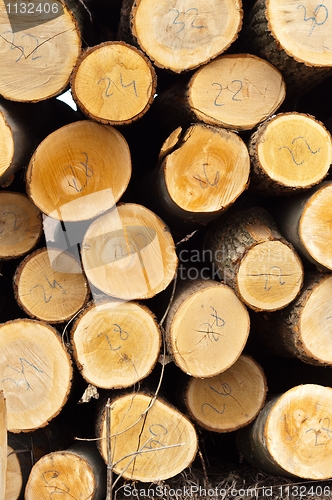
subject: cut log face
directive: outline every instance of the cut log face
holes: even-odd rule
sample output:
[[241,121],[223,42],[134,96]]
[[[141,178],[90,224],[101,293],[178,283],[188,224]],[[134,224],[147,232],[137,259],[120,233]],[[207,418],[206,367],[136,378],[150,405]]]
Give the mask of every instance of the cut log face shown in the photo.
[[268,62],[256,56],[249,54],[231,54],[219,57],[196,71],[190,81],[187,93],[189,105],[198,120],[211,124],[239,130],[249,130],[273,114],[282,103],[286,95],[286,87],[281,73]]
[[141,0],[134,3],[130,16],[132,32],[140,47],[154,62],[156,66],[170,70],[176,73],[195,68],[205,63],[225,51],[237,37],[242,25],[242,4],[240,0],[228,0],[221,2],[214,0],[201,0],[195,3],[194,7],[186,8],[179,0],[162,1],[157,4],[152,0]]
[[131,386],[148,375],[152,370],[157,361],[161,344],[161,333],[155,318],[149,309],[136,303],[130,302],[124,303],[115,301],[101,304],[90,305],[79,318],[76,322],[71,333],[71,339],[73,347],[73,353],[82,375],[86,380],[97,387],[109,389],[122,388]]
[[20,496],[23,486],[23,482],[20,464],[16,453],[14,449],[9,446],[7,448],[7,463],[6,482],[5,495],[4,500],[17,500]]
[[42,233],[42,224],[41,213],[28,197],[20,193],[2,191],[0,194],[0,259],[5,259],[16,258],[23,255],[33,249],[37,243]]
[[5,500],[6,496],[6,489],[7,467],[7,417],[6,400],[2,389],[0,392],[0,500]]
[[82,271],[80,263],[70,254],[54,248],[40,249],[26,257],[17,268],[14,279],[15,295],[18,303],[29,316],[53,323],[60,323],[70,319],[87,303],[90,291],[87,281]]
[[69,355],[62,346],[61,338],[53,328],[45,323],[27,319],[17,319],[0,325],[0,379],[7,403],[7,409],[8,431],[13,432],[27,432],[44,426],[60,412],[67,399],[71,385],[72,367]]
[[201,212],[215,214],[232,204],[247,187],[249,176],[250,164],[248,151],[244,142],[235,133],[225,130],[200,124],[195,124],[190,127],[181,139],[177,148],[167,156],[161,167],[165,180],[167,190],[173,202],[183,210],[197,213]]
[[41,500],[47,500],[53,496],[60,496],[67,498],[97,499],[96,493],[97,485],[97,479],[95,474],[93,468],[86,459],[70,451],[57,451],[44,456],[35,464],[31,471],[25,491],[25,500],[33,500],[37,498]]
[[266,3],[266,16],[268,20],[270,30],[275,38],[288,55],[299,61],[311,66],[332,66],[332,44],[331,37],[332,21],[329,15],[329,10],[327,6],[323,4],[316,4],[308,0],[300,4],[295,0],[268,0]]
[[96,287],[108,295],[126,300],[132,300],[150,298],[166,288],[174,277],[177,269],[177,258],[173,239],[164,223],[151,211],[140,205],[128,203],[121,205],[101,216],[91,224],[85,234],[82,247],[82,263],[88,280]]
[[6,172],[8,168],[11,164],[14,156],[14,140],[12,132],[10,127],[3,112],[0,110],[0,135],[1,139],[0,146],[0,177]]
[[308,188],[320,182],[328,173],[332,160],[332,142],[330,133],[323,125],[312,116],[296,113],[284,113],[276,116],[262,125],[250,138],[249,149],[253,167],[251,187],[265,194],[268,190],[273,194],[278,194],[296,189]]
[[191,378],[188,383],[184,398],[186,406],[192,418],[202,427],[215,432],[231,432],[250,423],[257,415],[264,404],[267,390],[264,373],[259,364],[247,355],[241,355],[237,361],[228,369],[221,374],[211,378],[205,379]]
[[152,103],[156,89],[156,76],[155,71],[151,63],[141,51],[123,42],[105,42],[86,51],[79,60],[71,79],[71,85],[73,96],[79,107],[90,117],[100,122],[114,125],[129,123],[140,118],[149,108]]
[[57,130],[48,136],[37,148],[28,166],[26,180],[28,194],[37,206],[45,213],[53,218],[68,221],[80,221],[90,219],[97,216],[113,207],[127,188],[131,174],[131,157],[127,142],[120,132],[112,127],[99,124],[88,120],[69,124]]
[[36,26],[36,15],[21,15],[14,32],[8,18],[4,0],[2,3],[0,15],[0,53],[3,66],[0,78],[0,94],[8,100],[34,102],[46,99],[59,94],[68,84],[71,73],[81,52],[81,36],[77,22],[72,13],[62,1],[52,0],[52,6],[62,11],[61,15],[48,21],[46,30],[41,14],[41,23]]
[[[189,466],[194,459],[197,451],[197,436],[193,424],[177,410],[159,399],[154,400],[151,396],[141,393],[134,393],[121,396],[112,402],[110,414],[111,455],[113,470],[127,479],[147,482],[163,480],[174,476]],[[107,462],[107,430],[106,413],[105,408],[97,424],[97,436],[101,438],[98,442],[103,459]]]
[[253,246],[247,253],[241,262],[238,271],[236,279],[238,292],[245,303],[252,308],[258,310],[275,310],[283,308],[296,298],[303,284],[303,266],[298,256],[289,246],[282,242],[278,241],[266,241]]
[[239,357],[245,345],[249,334],[250,322],[248,312],[246,308],[230,287],[212,280],[199,281],[188,282],[175,299],[170,309],[165,326],[168,350],[178,367],[190,376],[203,378],[212,377],[228,369]]
[[306,384],[295,387],[273,400],[265,406],[253,424],[239,431],[239,444],[240,450],[249,461],[264,470],[274,474],[317,480],[330,479],[332,475],[332,466],[330,458],[332,450],[332,444],[330,424],[332,417],[332,388],[311,384]]

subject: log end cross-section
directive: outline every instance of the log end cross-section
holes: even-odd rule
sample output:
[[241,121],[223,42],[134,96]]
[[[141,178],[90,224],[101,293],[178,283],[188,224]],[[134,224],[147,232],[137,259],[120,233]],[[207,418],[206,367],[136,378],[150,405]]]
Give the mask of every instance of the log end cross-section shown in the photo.
[[0,325],[0,380],[2,389],[6,398],[8,430],[12,432],[28,432],[44,426],[61,411],[68,397],[71,386],[72,368],[70,357],[62,344],[61,338],[52,327],[43,322],[26,319],[17,319]]

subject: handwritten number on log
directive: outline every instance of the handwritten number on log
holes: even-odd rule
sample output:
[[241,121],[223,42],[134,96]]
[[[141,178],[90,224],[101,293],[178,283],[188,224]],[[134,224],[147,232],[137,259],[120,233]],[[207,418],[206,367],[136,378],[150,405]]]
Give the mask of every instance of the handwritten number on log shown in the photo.
[[[93,170],[88,163],[89,161],[88,154],[85,152],[80,153],[85,157],[85,160],[80,162],[79,166],[72,167],[71,165],[67,167],[73,177],[71,182],[68,181],[68,185],[73,188],[77,193],[82,192],[86,188],[88,181],[93,175]],[[75,170],[81,173],[83,170],[84,180],[82,184],[79,180],[77,176]]]
[[28,380],[26,372],[26,369],[30,367],[31,368],[36,371],[40,373],[43,373],[43,371],[33,364],[26,359],[21,357],[20,359],[19,357],[20,368],[16,368],[12,366],[8,365],[6,366],[10,369],[14,371],[13,372],[19,376],[23,375],[22,376],[22,377],[16,380],[13,377],[7,377],[2,380],[2,384],[6,381],[12,381],[15,385],[17,387],[23,382],[26,386],[26,390],[30,390],[31,386]]
[[[327,436],[328,441],[332,438],[332,431],[330,428],[330,420],[327,416],[326,418],[322,419],[322,423],[321,427],[317,430],[313,428],[307,429],[306,433],[310,432],[314,432],[315,438],[314,446],[321,446],[326,444],[326,440],[322,437],[322,431],[326,432]],[[320,437],[322,440],[324,441],[320,441]],[[325,424],[323,423],[326,422]]]
[[[319,26],[324,25],[327,20],[329,16],[329,12],[327,7],[326,6],[322,4],[318,4],[314,10],[313,15],[314,16],[307,16],[307,9],[305,5],[301,4],[297,6],[297,9],[303,9],[303,19],[305,22],[310,21],[312,21],[312,23],[310,31],[308,36],[311,36],[316,26]],[[323,9],[324,13],[324,17],[321,21],[317,22],[317,18],[321,9]]]
[[[119,333],[119,335],[120,339],[124,341],[128,339],[129,335],[129,333],[128,332],[123,330],[121,326],[117,324],[113,324],[112,326],[114,327],[113,330],[115,333]],[[122,347],[121,345],[117,347],[113,347],[110,339],[107,333],[103,332],[100,332],[97,337],[100,337],[104,335],[107,342],[109,346],[111,351],[117,351],[121,349]]]
[[[235,88],[234,90],[230,89],[228,85],[224,88],[226,89],[232,93],[233,93],[232,100],[232,101],[236,101],[241,102],[242,100],[237,97],[239,93],[242,89],[243,88],[243,84],[242,80],[237,79],[233,79],[231,83],[232,84],[236,83]],[[212,83],[212,85],[213,86],[219,87],[219,91],[215,99],[214,100],[214,105],[217,106],[224,106],[225,104],[218,101],[224,89],[223,85],[217,82]]]
[[208,188],[209,186],[212,187],[217,186],[220,180],[220,173],[221,172],[217,171],[213,180],[210,180],[207,173],[206,168],[207,164],[209,163],[203,163],[203,168],[204,178],[198,175],[193,176],[193,178],[199,182],[201,188],[204,189]]
[[[43,299],[45,303],[49,303],[53,297],[53,291],[49,294],[47,294],[45,287],[41,284],[37,284],[30,289],[30,293],[35,289],[40,288],[42,288],[41,289],[43,293]],[[50,281],[46,275],[45,274],[45,278],[49,286],[52,290],[61,290],[63,295],[65,295],[66,291],[59,282],[54,279],[53,282]]]
[[[230,385],[226,382],[222,382],[218,377],[218,380],[221,386],[221,390],[216,389],[216,388],[209,384],[209,388],[215,393],[222,397],[228,397],[234,400],[240,407],[243,411],[244,413],[244,409],[240,403],[232,394],[232,389]],[[224,402],[223,405],[222,410],[218,410],[216,407],[209,403],[205,403],[201,405],[202,412],[204,415],[204,409],[205,407],[209,407],[213,410],[219,414],[223,414],[226,408],[226,404]]]
[[0,216],[0,236],[1,234],[12,231],[16,231],[20,228],[17,224],[17,216],[15,212],[9,211],[5,211],[7,212],[3,212]]
[[[109,77],[102,77],[97,83],[99,84],[104,81],[107,82],[105,93],[105,95],[107,98],[111,96],[115,94],[111,90],[112,83],[117,90],[121,92],[116,83]],[[127,89],[128,87],[132,87],[134,92],[135,96],[138,97],[137,89],[135,80],[133,80],[127,84],[125,82],[124,84],[122,73],[120,73],[120,83],[122,87],[122,88]]]
[[149,426],[149,431],[150,433],[153,437],[148,440],[148,441],[143,448],[144,449],[150,449],[163,447],[165,446],[162,442],[154,438],[159,438],[168,434],[168,431],[166,427],[161,424],[153,424]]
[[210,306],[211,310],[212,308],[212,313],[209,315],[213,318],[214,318],[213,322],[205,322],[200,325],[198,330],[195,331],[206,334],[208,338],[215,341],[216,342],[218,341],[220,336],[220,332],[215,331],[215,328],[222,328],[225,324],[225,320],[219,316],[216,310],[213,306]]
[[[276,277],[278,278],[278,282],[280,286],[283,286],[286,282],[282,280],[283,275],[282,270],[279,266],[272,266],[269,273],[265,273],[251,274],[248,276],[256,276],[254,277],[261,276],[265,276],[265,279],[264,290],[269,291],[272,287],[272,285],[270,285],[270,279],[272,275],[272,277]],[[273,272],[273,270],[277,270],[277,272]]]
[[182,13],[185,19],[186,14],[187,14],[192,11],[194,12],[194,17],[189,25],[190,28],[199,29],[205,28],[207,26],[200,25],[196,25],[195,23],[197,18],[199,14],[199,12],[197,8],[190,8],[185,11],[180,12],[178,9],[170,9],[169,12],[176,12],[176,16],[173,21],[172,24],[181,26],[180,27],[180,29],[176,32],[179,33],[188,27],[185,21],[179,21],[178,19]]
[[[34,61],[42,57],[42,56],[37,54],[39,46],[39,39],[35,36],[28,33],[20,34],[15,33],[11,31],[5,31],[1,36],[4,40],[10,43],[10,50],[19,49],[20,53],[19,57],[14,62],[20,62],[21,58],[28,59],[32,54],[31,60]],[[21,43],[23,43],[23,38],[26,41],[33,41],[34,47],[33,49],[26,53],[28,49],[23,46],[19,44],[18,39],[19,35],[21,38]],[[11,36],[11,40],[7,40],[3,35],[6,35],[8,32]]]
[[[287,146],[282,146],[278,148],[280,150],[284,149],[288,150],[291,156],[292,161],[298,166],[304,163],[304,160],[300,161],[299,162],[300,158],[296,158],[296,153],[294,152],[294,148],[291,148]],[[320,150],[321,148],[316,149],[318,150],[313,150],[307,141],[303,136],[299,136],[293,139],[291,144],[293,145],[299,140],[304,141],[305,144],[310,153],[313,155],[317,154]]]
[[76,498],[69,494],[71,489],[63,482],[59,482],[58,478],[62,474],[56,470],[49,470],[51,471],[46,471],[42,473],[42,478],[46,485],[45,487],[54,490],[49,492],[49,498],[52,499],[54,494],[57,495],[62,495],[64,494],[67,498],[67,495],[75,499]]

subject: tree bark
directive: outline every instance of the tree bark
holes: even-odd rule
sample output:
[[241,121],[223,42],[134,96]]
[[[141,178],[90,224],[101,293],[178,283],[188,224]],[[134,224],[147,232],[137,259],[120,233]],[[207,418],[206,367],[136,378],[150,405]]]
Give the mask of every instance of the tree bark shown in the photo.
[[242,354],[232,366],[220,374],[210,378],[200,379],[191,377],[188,381],[184,396],[184,402],[191,417],[198,425],[213,432],[231,432],[247,425],[256,417],[264,404],[267,391],[266,381],[263,370],[257,362],[248,355]]
[[108,212],[92,222],[84,236],[82,248],[82,261],[84,270],[90,283],[98,289],[108,295],[125,300],[136,300],[150,298],[165,289],[174,278],[177,268],[177,260],[174,242],[171,235],[162,220],[149,210],[141,205],[130,203],[125,203]]
[[298,296],[303,283],[303,265],[291,244],[280,234],[273,219],[267,211],[260,207],[251,207],[253,208],[236,210],[226,219],[220,219],[210,227],[205,238],[204,247],[205,252],[210,250],[213,270],[218,274],[219,278],[232,287],[240,299],[252,309],[258,311],[271,311],[281,309],[286,306]]
[[17,268],[14,278],[14,288],[16,299],[21,308],[31,317],[43,320],[49,323],[60,323],[70,320],[79,310],[85,306],[89,298],[90,290],[79,261],[71,254],[55,248],[44,248],[36,251],[26,257]]
[[332,350],[330,344],[330,330],[332,299],[332,278],[330,273],[306,273],[304,285],[299,296],[287,307],[270,315],[264,314],[252,315],[252,337],[254,344],[258,344],[258,349],[262,352],[295,357],[306,363],[327,366],[332,365]]
[[119,125],[128,124],[142,117],[149,109],[153,101],[156,90],[156,75],[153,66],[147,57],[135,47],[123,42],[105,42],[89,49],[82,54],[71,77],[71,86],[73,97],[83,112],[89,117],[99,122],[112,125]]
[[324,181],[304,192],[282,200],[273,214],[283,235],[296,249],[300,255],[315,265],[320,270],[327,271],[332,269],[332,255],[330,250],[332,241],[331,225],[332,215],[332,181]]
[[175,73],[179,73],[196,68],[214,58],[223,52],[235,41],[242,26],[242,4],[240,0],[228,0],[221,2],[214,0],[196,2],[194,7],[185,9],[176,1],[169,2],[161,1],[157,4],[152,0],[127,0],[123,2],[118,37],[136,44],[144,51],[157,67],[170,70]]
[[298,97],[308,92],[331,74],[332,58],[332,45],[330,37],[331,25],[328,9],[324,4],[318,5],[314,8],[307,1],[300,5],[294,1],[282,0],[258,0],[253,7],[248,20],[241,33],[241,40],[247,50],[269,61],[282,72],[286,84],[288,97]]
[[[46,15],[46,11],[39,15],[37,11],[33,14],[16,16],[14,22],[10,24],[5,7],[1,9],[0,20],[0,51],[3,68],[0,79],[0,94],[7,100],[26,102],[35,102],[48,99],[59,94],[67,87],[71,73],[81,52],[81,24],[77,10],[73,13],[62,0],[52,0],[52,4],[63,14],[53,18]],[[47,30],[44,24],[47,20]]]
[[160,151],[160,162],[155,169],[141,180],[138,194],[140,202],[149,207],[162,217],[169,226],[175,238],[179,235],[183,236],[215,219],[231,205],[248,187],[250,165],[248,151],[244,142],[233,132],[203,124],[194,124],[181,134],[179,129],[173,132],[166,140]]
[[237,297],[231,288],[224,284],[219,283],[213,280],[196,279],[192,281],[188,280],[179,287],[169,310],[165,325],[165,330],[168,352],[178,367],[190,376],[201,378],[206,378],[215,376],[231,367],[239,357],[246,343],[249,333],[250,323],[247,309]]
[[41,213],[26,195],[20,193],[5,191],[0,191],[0,259],[12,259],[17,258],[27,253],[33,249],[40,239],[42,232],[42,224]]
[[93,218],[112,208],[122,195],[128,185],[131,174],[131,159],[128,144],[122,134],[112,127],[99,124],[89,120],[82,120],[62,127],[51,134],[38,146],[29,163],[26,175],[26,186],[28,194],[36,205],[46,214],[55,219],[66,221],[81,221]]
[[32,468],[25,490],[25,500],[34,500],[39,497],[42,500],[46,500],[53,496],[62,495],[69,498],[80,498],[97,500],[101,500],[105,499],[106,484],[106,468],[94,443],[85,443],[81,442],[64,451],[53,452],[42,457]]
[[89,304],[76,320],[71,331],[71,340],[73,348],[73,355],[83,377],[90,383],[100,388],[109,389],[118,389],[132,386],[150,374],[157,361],[161,344],[161,333],[155,317],[147,307],[134,302],[103,301],[102,303]]
[[[194,459],[197,451],[197,436],[193,424],[179,411],[162,400],[141,392],[133,392],[116,397],[111,401],[110,416],[110,454],[113,471],[126,479],[147,482],[156,482],[173,477],[189,466]],[[96,434],[99,439],[98,444],[104,461],[108,464],[106,407],[102,406],[96,425]]]
[[329,458],[332,446],[330,424],[332,413],[331,399],[332,393],[332,388],[313,384],[305,384],[293,388],[282,395],[274,398],[267,403],[253,423],[238,431],[238,444],[240,451],[248,462],[271,474],[293,478],[297,477],[307,479],[320,480],[329,479],[332,474],[331,462]]
[[72,367],[69,355],[62,345],[61,338],[53,328],[45,323],[39,321],[26,319],[17,319],[0,325],[0,378],[7,403],[7,411],[8,431],[13,432],[28,432],[44,426],[60,412],[68,397],[71,386]]
[[250,189],[265,195],[269,193],[275,195],[291,193],[303,189],[307,189],[321,182],[328,173],[332,160],[332,142],[330,134],[323,124],[311,116],[294,112],[290,113],[280,113],[264,123],[251,135],[248,146],[251,160],[252,170]]

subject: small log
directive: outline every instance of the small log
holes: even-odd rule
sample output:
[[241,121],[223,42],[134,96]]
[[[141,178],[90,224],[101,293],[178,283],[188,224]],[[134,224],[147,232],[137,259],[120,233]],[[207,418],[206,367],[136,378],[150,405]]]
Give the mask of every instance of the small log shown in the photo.
[[6,490],[7,468],[7,417],[6,400],[2,389],[0,392],[0,500],[5,500],[6,496]]
[[51,134],[38,146],[29,163],[26,175],[26,187],[28,194],[36,205],[46,214],[58,220],[71,221],[80,221],[93,218],[112,208],[122,195],[128,185],[131,174],[131,161],[129,148],[126,140],[115,128],[103,125],[87,120],[82,120],[62,127]]
[[[152,0],[128,0],[123,2],[118,36],[138,45],[159,68],[167,69],[177,73],[196,68],[214,58],[223,52],[235,41],[242,26],[243,13],[241,0],[226,0],[222,2],[215,0],[204,1],[200,0],[196,2],[194,7],[186,8],[163,0],[157,4]],[[173,5],[180,8],[172,8]]]
[[7,448],[7,466],[5,486],[5,493],[4,500],[15,500],[19,499],[22,491],[23,483],[20,465],[20,463],[16,453],[14,449],[9,446]]
[[175,238],[178,234],[185,234],[215,219],[237,199],[248,186],[250,165],[248,151],[244,142],[233,132],[203,124],[194,124],[181,134],[179,129],[173,132],[166,140],[161,149],[160,154],[161,161],[155,169],[141,180],[139,196],[142,203],[148,206],[156,213],[161,216],[170,227]]
[[271,311],[280,309],[286,306],[298,296],[303,283],[303,265],[293,247],[280,233],[277,228],[274,220],[264,208],[258,207],[250,207],[252,208],[235,210],[227,219],[220,219],[210,227],[205,238],[204,251],[210,252],[214,274],[234,289],[239,298],[252,309],[258,311]]
[[250,323],[248,311],[231,288],[224,284],[213,280],[196,279],[192,281],[186,281],[179,287],[169,310],[165,325],[165,329],[168,352],[178,367],[188,375],[201,378],[212,377],[230,368],[240,356],[249,335]]
[[8,431],[13,432],[28,432],[44,426],[60,412],[68,397],[71,386],[72,367],[69,355],[62,345],[61,339],[55,329],[43,322],[27,319],[19,319],[0,324],[0,378],[7,403],[7,411]]
[[156,90],[156,73],[149,59],[138,49],[123,42],[104,42],[85,51],[79,59],[71,78],[71,86],[73,97],[79,107],[86,115],[95,120],[106,124],[117,125],[128,124],[142,117],[149,109],[153,101]]
[[0,191],[0,259],[10,259],[17,258],[27,253],[33,249],[40,239],[42,232],[42,224],[41,213],[26,195],[20,193],[5,191]]
[[32,469],[26,486],[24,499],[29,500],[34,500],[37,498],[41,500],[46,500],[58,495],[70,498],[77,498],[99,500],[105,499],[106,483],[106,468],[94,443],[85,443],[81,442],[64,451],[59,451],[48,454],[39,459]]
[[73,349],[73,355],[83,377],[90,383],[97,387],[107,389],[117,389],[131,386],[149,375],[157,361],[161,344],[161,333],[155,317],[147,307],[133,302],[108,301],[103,303],[89,304],[75,322],[71,332],[71,341]]
[[156,113],[166,128],[173,127],[177,124],[185,125],[192,122],[202,122],[212,125],[240,131],[250,130],[273,114],[279,107],[285,99],[286,91],[284,80],[280,72],[267,61],[250,54],[245,53],[241,54],[229,54],[220,56],[195,71],[189,80],[180,80],[160,93],[156,99]]
[[241,355],[233,365],[221,374],[205,379],[191,377],[188,381],[184,396],[184,402],[192,419],[202,427],[208,430],[221,433],[234,431],[249,424],[257,415],[265,403],[267,389],[265,376],[261,367],[254,359],[247,355]]
[[[13,27],[8,20],[7,10],[3,4],[0,14],[0,52],[3,68],[0,78],[0,94],[7,100],[26,102],[37,102],[58,95],[67,87],[71,73],[81,52],[81,20],[76,7],[74,14],[63,0],[53,0],[49,7],[62,13],[56,17],[47,14],[46,10],[39,15],[37,10],[30,14],[15,16]],[[43,1],[40,6],[45,7]],[[44,24],[47,20],[47,29]],[[36,9],[38,4],[34,5]]]
[[260,314],[252,315],[252,331],[251,336],[253,349],[265,355],[269,353],[274,355],[295,357],[306,363],[314,365],[332,366],[332,350],[330,338],[332,316],[331,312],[332,304],[332,277],[330,273],[307,272],[305,277],[304,285],[298,297],[288,307],[270,314]]
[[31,317],[43,320],[50,323],[61,323],[70,319],[87,303],[90,293],[89,287],[79,262],[70,254],[54,248],[44,248],[36,251],[26,257],[17,268],[14,278],[14,292],[19,306]]
[[[126,479],[148,482],[155,482],[173,477],[189,466],[195,458],[198,444],[196,431],[189,419],[173,407],[159,398],[155,398],[144,393],[133,393],[120,396],[111,401],[110,414],[110,454],[113,471]],[[96,434],[99,439],[98,444],[102,456],[105,462],[108,463],[107,445],[107,431],[106,406],[102,406],[96,425]]]
[[166,288],[173,279],[177,269],[177,258],[173,239],[163,221],[152,212],[141,205],[130,203],[125,203],[97,218],[89,227],[84,236],[81,254],[84,271],[90,283],[103,292],[113,297],[128,300],[134,300],[150,298]]
[[295,478],[300,478],[318,480],[330,479],[332,475],[332,467],[330,456],[332,449],[332,445],[330,424],[332,419],[332,388],[313,384],[305,384],[293,388],[280,396],[275,397],[263,408],[254,422],[238,431],[238,448],[248,462],[266,472],[272,474]]
[[332,235],[331,231],[332,211],[332,181],[324,181],[306,191],[284,199],[283,198],[282,203],[278,203],[278,207],[273,213],[281,232],[288,241],[292,243],[301,256],[311,263],[315,264],[318,269],[325,271],[332,270],[332,256],[331,249]]
[[332,160],[332,142],[331,135],[321,122],[317,120],[312,116],[293,112],[289,113],[280,113],[264,123],[251,135],[248,146],[251,160],[252,170],[250,188],[264,195],[268,193],[275,195],[286,194],[302,189],[307,189],[321,182],[328,173]]
[[269,61],[281,71],[285,80],[288,96],[297,97],[306,93],[320,83],[331,73],[332,61],[332,44],[330,35],[332,23],[328,7],[323,4],[312,4],[306,1],[301,4],[287,0],[257,0],[248,17],[248,21],[241,32],[242,42],[247,50]]

